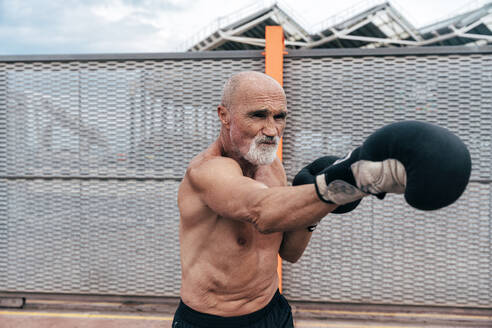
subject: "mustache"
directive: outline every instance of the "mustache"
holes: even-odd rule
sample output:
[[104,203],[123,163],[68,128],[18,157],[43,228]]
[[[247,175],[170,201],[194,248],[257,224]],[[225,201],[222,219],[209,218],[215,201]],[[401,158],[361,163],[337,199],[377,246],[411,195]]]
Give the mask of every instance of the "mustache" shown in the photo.
[[255,143],[258,144],[256,145],[265,143],[268,144],[276,145],[279,143],[280,139],[280,137],[276,136],[266,136],[262,135],[264,136],[260,136],[255,139]]

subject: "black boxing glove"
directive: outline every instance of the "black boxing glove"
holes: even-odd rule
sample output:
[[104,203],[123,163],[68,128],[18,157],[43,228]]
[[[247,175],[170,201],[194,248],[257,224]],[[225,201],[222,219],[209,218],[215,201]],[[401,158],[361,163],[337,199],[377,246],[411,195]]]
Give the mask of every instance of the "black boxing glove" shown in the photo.
[[378,130],[369,136],[361,147],[357,148],[343,159],[337,161],[316,177],[316,183],[318,194],[322,200],[333,203],[342,204],[372,194],[384,197],[385,193],[404,193],[407,203],[418,209],[425,210],[434,210],[450,205],[459,198],[464,191],[468,183],[471,171],[471,159],[467,148],[459,138],[448,130],[433,124],[416,121],[404,121],[388,125]]
[[[399,162],[398,167],[404,167],[406,174],[404,196],[408,204],[418,209],[425,210],[435,210],[452,204],[462,195],[469,181],[471,170],[471,159],[470,154],[466,146],[460,138],[447,129],[430,123],[415,121],[404,121],[388,125],[376,131],[366,140],[361,148],[360,157],[360,162],[351,169],[355,175],[360,175],[361,171],[373,171],[371,162],[385,161],[389,158]],[[379,192],[377,183],[368,181],[367,190],[372,193]],[[360,180],[361,187],[364,191],[365,181]],[[398,175],[393,169],[386,172]]]
[[[314,161],[299,171],[294,178],[292,185],[294,186],[298,185],[311,184],[315,183],[316,176],[320,174],[323,170],[332,165],[340,157],[332,156],[326,156],[319,158]],[[349,212],[353,210],[357,207],[360,202],[360,198],[358,200],[339,206],[334,210],[330,213],[340,214]]]

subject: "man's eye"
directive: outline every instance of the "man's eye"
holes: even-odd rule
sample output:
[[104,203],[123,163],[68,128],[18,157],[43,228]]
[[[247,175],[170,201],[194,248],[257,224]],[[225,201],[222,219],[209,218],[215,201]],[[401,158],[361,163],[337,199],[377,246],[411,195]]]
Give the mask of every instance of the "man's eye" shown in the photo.
[[266,114],[262,113],[255,113],[254,112],[253,117],[262,118],[266,117]]
[[280,115],[275,115],[274,118],[277,119],[285,119],[286,117],[286,115],[284,114],[278,114]]

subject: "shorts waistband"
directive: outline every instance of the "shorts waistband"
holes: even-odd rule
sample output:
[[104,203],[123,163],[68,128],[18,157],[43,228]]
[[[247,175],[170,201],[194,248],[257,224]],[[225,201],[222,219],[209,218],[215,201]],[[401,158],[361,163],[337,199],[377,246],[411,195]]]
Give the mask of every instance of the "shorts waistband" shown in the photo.
[[219,328],[242,327],[251,325],[257,322],[266,316],[283,298],[279,291],[277,290],[271,301],[263,308],[250,314],[232,317],[225,317],[203,313],[194,310],[181,301],[176,312],[181,318],[183,320],[189,323],[200,327],[209,328]]

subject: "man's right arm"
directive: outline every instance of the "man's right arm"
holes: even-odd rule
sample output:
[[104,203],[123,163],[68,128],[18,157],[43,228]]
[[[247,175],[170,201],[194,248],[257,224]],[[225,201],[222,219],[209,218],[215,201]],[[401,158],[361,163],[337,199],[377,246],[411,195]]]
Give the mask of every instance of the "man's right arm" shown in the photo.
[[203,162],[199,165],[188,169],[187,174],[192,186],[206,205],[219,215],[228,218],[252,223],[261,233],[298,230],[314,224],[336,208],[336,204],[328,204],[320,200],[313,184],[291,187],[268,187],[264,184],[253,179],[243,176],[240,166],[233,159],[217,157]]

